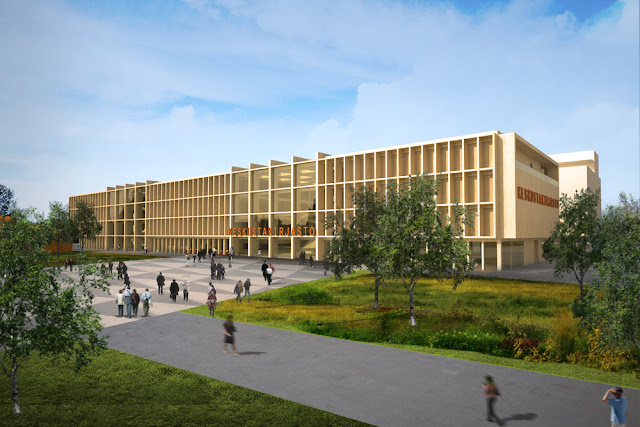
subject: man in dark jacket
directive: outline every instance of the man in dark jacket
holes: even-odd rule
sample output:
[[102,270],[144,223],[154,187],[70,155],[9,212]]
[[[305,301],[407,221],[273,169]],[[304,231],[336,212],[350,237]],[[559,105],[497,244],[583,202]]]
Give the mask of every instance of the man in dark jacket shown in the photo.
[[157,279],[158,292],[159,294],[163,294],[163,288],[165,284],[165,279],[161,272],[158,274]]
[[264,280],[267,281],[267,277],[266,272],[267,268],[269,267],[266,260],[265,260],[262,265],[262,272]]
[[179,288],[178,284],[174,278],[170,285],[170,295],[174,302],[176,302],[176,298],[179,292]]

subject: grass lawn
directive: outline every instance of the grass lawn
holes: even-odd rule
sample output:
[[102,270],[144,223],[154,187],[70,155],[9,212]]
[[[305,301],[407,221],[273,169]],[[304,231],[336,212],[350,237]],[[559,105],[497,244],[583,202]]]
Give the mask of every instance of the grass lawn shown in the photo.
[[[115,265],[119,261],[142,260],[147,259],[166,258],[162,256],[143,255],[129,254],[124,252],[122,253],[111,253],[89,252],[84,253],[89,262],[104,262],[107,266],[109,261],[113,261]],[[80,256],[80,252],[60,252],[60,261],[56,263],[57,253],[49,253],[49,266],[60,266],[64,267],[64,260],[70,258],[74,260],[74,265],[77,264],[77,260]]]
[[240,426],[363,426],[367,424],[276,397],[113,350],[107,350],[75,375],[70,364],[53,365],[45,358],[32,356],[20,368],[18,380],[21,409],[25,413],[20,416],[13,415],[9,378],[2,374],[0,400],[0,425],[22,426],[51,425],[82,425],[105,426],[135,425],[146,426],[199,426],[203,425]]
[[[513,358],[513,333],[524,334],[532,340],[543,340],[576,326],[567,305],[579,294],[579,285],[486,278],[470,278],[453,291],[450,283],[424,278],[415,287],[415,307],[417,327],[409,327],[408,294],[400,283],[389,283],[379,288],[379,310],[372,310],[374,291],[372,276],[367,272],[357,272],[336,282],[332,277],[252,295],[252,304],[240,304],[230,299],[219,304],[216,316],[222,318],[230,314],[238,321],[296,331],[313,333],[456,358],[592,381],[613,384],[640,389],[640,381],[632,372],[609,372],[568,363],[535,363]],[[208,307],[202,306],[188,309],[183,312],[208,316]],[[585,341],[577,339],[574,345],[585,345]]]

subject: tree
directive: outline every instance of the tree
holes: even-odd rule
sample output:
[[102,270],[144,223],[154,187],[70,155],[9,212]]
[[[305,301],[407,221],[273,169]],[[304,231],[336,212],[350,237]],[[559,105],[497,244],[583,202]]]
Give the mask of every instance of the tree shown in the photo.
[[436,198],[438,186],[437,179],[431,179],[425,175],[415,177],[411,177],[408,182],[399,186],[394,182],[390,183],[387,189],[385,212],[379,217],[380,249],[384,254],[382,267],[385,277],[399,278],[408,294],[411,326],[416,326],[414,296],[414,289],[419,279],[426,274],[436,276],[438,280],[452,279],[454,291],[473,268],[470,262],[470,248],[462,237],[463,225],[472,226],[472,216],[457,205],[452,207],[452,214],[450,218],[443,218],[436,209]]
[[48,224],[51,231],[51,239],[57,249],[57,261],[59,262],[60,251],[63,244],[72,242],[74,233],[74,225],[69,213],[68,205],[63,205],[59,202],[51,202],[49,205],[50,209],[48,219]]
[[31,211],[15,210],[11,221],[0,225],[0,347],[4,350],[0,355],[0,367],[10,379],[14,414],[21,414],[18,391],[18,370],[29,355],[35,352],[45,356],[51,356],[54,362],[74,359],[76,370],[89,363],[90,357],[97,354],[106,347],[106,337],[99,337],[98,333],[102,328],[99,315],[92,307],[94,289],[108,290],[107,280],[96,274],[98,265],[80,265],[80,274],[78,282],[68,278],[59,278],[57,269],[48,268],[48,254],[44,249],[50,236],[47,223]]
[[602,232],[605,237],[602,249],[602,259],[595,264],[595,278],[588,287],[582,300],[576,300],[572,305],[573,312],[580,315],[582,324],[589,329],[599,328],[604,342],[611,347],[622,347],[635,346],[640,353],[640,220],[638,216],[638,202],[622,193],[619,206],[609,206],[602,218]]
[[378,301],[379,287],[383,280],[381,271],[384,254],[381,249],[380,240],[382,234],[377,231],[379,224],[379,218],[385,210],[385,201],[377,191],[362,186],[352,192],[352,200],[355,208],[354,215],[348,222],[342,223],[340,219],[341,214],[329,216],[327,222],[333,230],[341,229],[329,244],[328,253],[330,264],[334,264],[337,259],[359,268],[365,267],[373,274],[375,287],[373,308],[378,309]]
[[17,208],[14,198],[14,191],[3,185],[0,183],[0,216],[7,216],[11,215],[13,211]]
[[95,240],[97,235],[101,232],[102,228],[98,221],[94,211],[94,206],[83,201],[77,203],[77,210],[73,218],[73,227],[74,231],[73,236],[78,239],[80,243],[81,251],[84,251],[84,246],[86,241]]
[[559,219],[550,236],[543,244],[543,258],[554,264],[554,276],[560,277],[572,271],[580,287],[580,297],[584,297],[584,278],[588,270],[601,259],[601,243],[600,222],[597,216],[597,209],[600,199],[599,191],[595,193],[588,189],[575,192],[573,197],[563,194],[559,201],[560,207]]

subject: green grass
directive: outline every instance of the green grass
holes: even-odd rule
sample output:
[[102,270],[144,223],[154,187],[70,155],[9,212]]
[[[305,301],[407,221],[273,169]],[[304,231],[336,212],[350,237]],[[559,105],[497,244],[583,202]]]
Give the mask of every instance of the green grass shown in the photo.
[[[566,363],[537,363],[514,359],[513,334],[525,335],[535,343],[556,335],[561,322],[575,323],[567,306],[579,293],[578,285],[568,284],[482,278],[469,278],[454,291],[450,283],[440,283],[433,279],[425,278],[418,283],[415,290],[415,307],[417,327],[409,327],[408,294],[400,283],[388,283],[379,289],[379,310],[372,309],[374,290],[371,274],[365,272],[358,272],[337,282],[331,277],[252,295],[252,304],[239,304],[232,300],[221,302],[215,315],[222,317],[232,314],[237,321],[302,332],[312,333],[456,358],[585,380],[614,384],[640,389],[640,381],[632,372],[608,372],[598,369]],[[208,316],[208,307],[202,306],[188,309],[183,312]],[[573,346],[585,345],[586,341],[577,339]]]
[[290,426],[363,426],[367,424],[286,400],[113,350],[106,350],[78,373],[74,373],[70,364],[52,365],[47,358],[32,356],[20,368],[18,380],[20,403],[24,415],[16,416],[12,414],[11,391],[8,377],[2,375],[0,399],[0,425],[22,426],[51,425],[82,425],[115,426],[125,425],[162,426],[238,425],[249,426],[275,425]]
[[[162,256],[144,255],[129,254],[124,252],[122,253],[111,253],[89,252],[83,252],[89,262],[104,262],[107,266],[109,261],[113,261],[116,266],[118,261],[126,261],[150,259],[166,258]],[[49,253],[49,266],[60,266],[64,267],[64,260],[70,258],[74,260],[74,267],[77,263],[77,260],[80,256],[80,252],[60,252],[60,262],[56,261],[57,257],[57,253]]]

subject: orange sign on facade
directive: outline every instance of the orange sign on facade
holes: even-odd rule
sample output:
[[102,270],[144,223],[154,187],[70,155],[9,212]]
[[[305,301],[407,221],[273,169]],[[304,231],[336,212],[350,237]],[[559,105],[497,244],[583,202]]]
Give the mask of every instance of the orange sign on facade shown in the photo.
[[263,236],[278,236],[282,237],[297,236],[307,236],[311,237],[315,236],[315,227],[299,227],[295,228],[289,227],[274,227],[264,228],[260,227],[248,228],[228,228],[228,236],[250,237]]
[[552,198],[536,192],[531,190],[526,189],[521,187],[517,187],[517,195],[518,199],[520,199],[547,206],[557,208],[559,207],[559,203],[558,199]]

